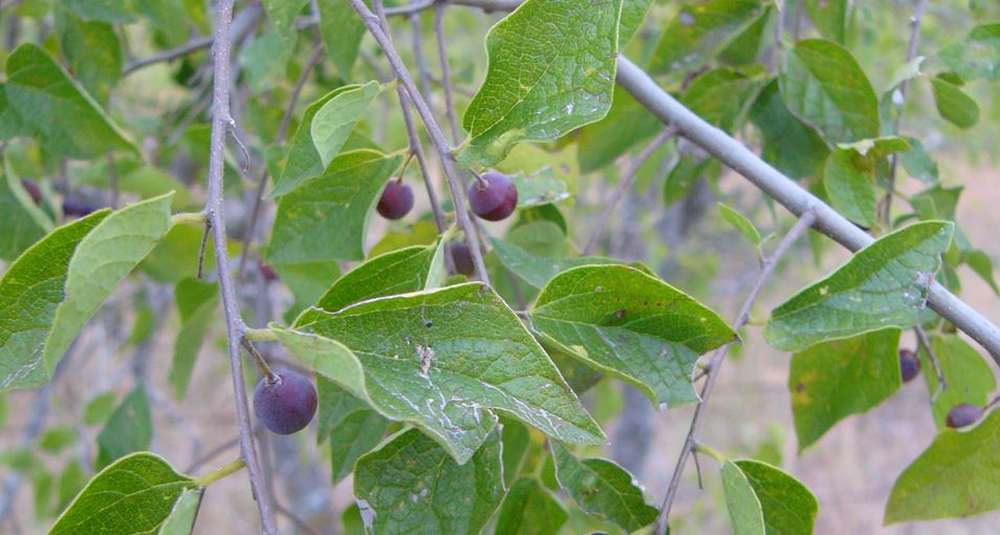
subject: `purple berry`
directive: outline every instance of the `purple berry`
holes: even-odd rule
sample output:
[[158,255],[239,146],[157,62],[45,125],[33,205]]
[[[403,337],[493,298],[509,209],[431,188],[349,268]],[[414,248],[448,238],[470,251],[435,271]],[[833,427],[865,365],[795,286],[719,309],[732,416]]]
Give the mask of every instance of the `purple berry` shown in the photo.
[[947,426],[951,428],[959,428],[966,427],[975,423],[982,417],[984,411],[982,407],[970,404],[960,404],[953,407],[948,413],[946,421]]
[[909,382],[912,380],[919,374],[921,367],[919,359],[913,351],[906,349],[899,349],[899,359],[902,378],[903,382]]
[[39,204],[42,199],[42,193],[40,188],[36,182],[24,178],[21,182],[23,187],[29,195],[35,204]]
[[73,197],[64,198],[62,207],[64,215],[69,216],[82,217],[88,215],[96,210],[97,208],[85,200]]
[[412,189],[408,184],[398,181],[390,181],[385,188],[377,207],[378,213],[387,219],[397,220],[408,214],[413,207],[414,203],[414,195]]
[[254,408],[258,419],[272,432],[284,435],[293,434],[307,426],[315,414],[317,406],[317,393],[311,381],[303,375],[293,371],[283,371],[275,373],[276,381],[270,385],[265,377],[257,385],[254,397]]
[[468,246],[464,243],[458,242],[454,242],[449,245],[449,249],[456,273],[462,274],[468,276],[475,274],[475,267],[471,252]]
[[482,180],[477,180],[469,187],[468,195],[472,211],[480,218],[491,221],[499,221],[505,219],[513,213],[517,205],[518,193],[516,186],[506,175],[495,171],[490,171],[482,175]]

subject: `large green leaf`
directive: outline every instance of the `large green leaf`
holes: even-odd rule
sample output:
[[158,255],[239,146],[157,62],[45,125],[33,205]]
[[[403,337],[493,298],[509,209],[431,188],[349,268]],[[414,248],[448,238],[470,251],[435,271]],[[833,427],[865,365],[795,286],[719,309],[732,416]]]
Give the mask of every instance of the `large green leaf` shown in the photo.
[[21,122],[49,148],[67,157],[82,159],[96,158],[118,148],[138,153],[138,150],[95,100],[72,79],[47,52],[34,44],[24,43],[8,56],[6,63],[7,80],[4,86],[6,97],[11,110],[16,112]]
[[601,169],[610,164],[640,141],[651,137],[662,128],[662,123],[626,91],[619,90],[614,93],[611,109],[605,118],[580,130],[578,141],[579,146],[578,157],[581,172],[587,173]]
[[378,450],[364,456],[358,461],[354,484],[355,495],[375,513],[372,531],[381,534],[436,534],[479,533],[499,505],[504,493],[499,433],[493,432],[467,463],[459,465],[434,441],[414,429],[394,436]]
[[266,51],[271,60],[276,68],[267,69],[266,75],[272,76],[285,74],[286,65],[294,52],[298,37],[299,30],[296,25],[296,17],[302,9],[308,2],[308,0],[262,0],[271,27],[269,32],[265,32],[268,44]]
[[734,70],[723,68],[718,68],[706,72],[695,78],[685,92],[682,102],[692,111],[710,123],[727,132],[732,131],[746,104],[747,97],[759,87],[758,82],[752,78]]
[[398,155],[385,155],[376,151],[362,149],[343,153],[335,158],[321,175],[307,180],[296,189],[280,198],[267,254],[268,260],[275,264],[298,263],[335,260],[358,260],[364,257],[364,242],[369,218],[389,177],[399,168],[402,158]]
[[658,510],[647,504],[641,488],[637,486],[633,476],[628,471],[611,461],[597,458],[578,459],[564,446],[556,441],[549,441],[555,466],[556,476],[560,486],[567,491],[584,511],[608,520],[622,527],[628,532],[633,532],[652,523],[657,518]]
[[112,25],[108,22],[96,21],[87,22],[77,18],[70,10],[56,8],[56,29],[60,40],[61,48],[68,61],[69,68],[94,100],[103,105],[107,105],[112,87],[117,83],[121,76],[123,61],[121,45]]
[[824,141],[817,133],[789,111],[782,99],[777,80],[773,80],[761,91],[749,112],[749,118],[760,131],[763,138],[763,158],[788,176],[798,179],[817,175],[829,151]]
[[151,414],[147,395],[143,387],[139,386],[130,393],[115,410],[111,415],[97,438],[98,450],[96,465],[98,469],[107,466],[116,460],[130,453],[147,449],[151,443],[153,431]]
[[851,7],[848,0],[805,0],[804,5],[806,11],[819,32],[824,38],[841,43],[845,42]]
[[441,287],[446,276],[443,257],[443,247],[437,244],[426,246],[407,247],[375,257],[363,263],[338,279],[334,283],[311,308],[304,311],[293,325],[302,325],[310,323],[322,317],[322,311],[335,312],[349,305],[372,298]]
[[942,77],[940,76],[931,79],[934,98],[938,110],[941,116],[959,128],[966,129],[970,128],[978,122],[980,114],[979,106],[974,99],[963,92],[960,86]]
[[0,165],[0,211],[3,215],[0,219],[0,258],[9,261],[17,257],[52,229],[53,224],[46,214],[38,207],[34,203],[17,178],[12,173],[6,172]]
[[900,329],[888,328],[851,338],[821,343],[793,355],[789,374],[788,385],[800,452],[810,446],[839,421],[850,415],[863,413],[876,406],[894,394],[902,385],[898,354]]
[[687,73],[698,69],[726,47],[733,39],[757,21],[766,8],[765,3],[758,0],[697,0],[686,2],[664,29],[652,61],[651,69],[654,74],[672,73],[678,79],[683,78]]
[[389,427],[390,421],[375,411],[368,409],[361,409],[351,413],[334,426],[329,435],[330,441],[330,450],[333,484],[337,483],[354,471],[356,461],[379,444]]
[[565,351],[595,368],[617,376],[635,385],[654,402],[671,406],[698,400],[691,381],[694,365],[699,355],[735,339],[736,335],[718,315],[692,298],[657,278],[632,267],[613,265],[574,267],[559,274],[546,285],[530,312],[533,326]]
[[181,324],[175,339],[173,359],[169,377],[174,395],[178,400],[184,399],[189,385],[196,360],[205,338],[216,319],[219,297],[218,284],[200,281],[196,279],[184,279],[175,286],[175,298],[179,312]]
[[877,222],[877,193],[875,187],[877,170],[880,164],[885,164],[887,155],[896,152],[906,152],[910,147],[905,139],[896,137],[884,137],[836,147],[830,154],[824,167],[823,182],[829,201],[833,207],[853,222],[866,228],[873,228]]
[[319,30],[325,46],[326,54],[330,57],[337,69],[341,78],[347,80],[351,80],[351,72],[358,56],[362,39],[366,32],[363,22],[358,16],[349,3],[341,0],[318,0],[317,4],[319,9]]
[[327,167],[340,151],[354,128],[372,101],[381,91],[381,85],[374,80],[363,85],[358,85],[342,91],[322,105],[313,117],[310,123],[310,135],[323,167]]
[[884,520],[886,524],[901,522],[972,516],[1000,508],[1000,465],[997,461],[996,449],[1000,428],[1000,411],[993,410],[984,420],[971,430],[963,431],[948,429],[941,431],[930,446],[904,470],[895,483],[886,506]]
[[513,243],[491,238],[493,250],[503,265],[533,287],[541,289],[557,274],[570,268],[585,265],[610,264],[620,264],[624,262],[615,259],[603,257],[554,257],[533,255],[525,249]]
[[555,535],[567,519],[567,511],[560,501],[546,489],[533,477],[522,477],[515,482],[508,491],[498,516],[496,533],[507,535]]
[[777,349],[788,351],[800,351],[818,342],[849,337],[887,327],[909,328],[917,324],[920,312],[925,308],[928,290],[940,265],[940,255],[948,248],[954,228],[954,224],[938,221],[929,221],[915,224],[886,235],[857,253],[829,276],[803,290],[774,310],[765,332],[768,342]]
[[489,65],[485,81],[464,115],[463,124],[470,137],[459,156],[459,161],[468,166],[489,166],[504,159],[515,144],[527,140],[545,141],[558,138],[572,130],[603,118],[611,106],[618,49],[618,28],[622,0],[591,0],[583,10],[577,0],[527,0],[491,29],[486,39]]
[[820,39],[802,40],[792,49],[785,52],[779,81],[782,97],[788,109],[802,120],[822,132],[828,142],[843,143],[878,137],[880,132],[878,99],[871,84],[858,63],[848,50],[833,42]]
[[496,424],[494,409],[503,411],[559,439],[577,443],[603,443],[604,436],[538,344],[513,313],[492,290],[478,282],[446,288],[366,301],[332,313],[324,312],[311,323],[299,326],[300,332],[274,328],[276,335],[300,360],[392,420],[413,423],[438,440],[459,463],[469,459]]
[[982,79],[995,81],[1000,79],[1000,22],[975,26],[964,40],[951,45],[941,50],[940,56],[943,61],[964,80],[971,80]]
[[135,204],[113,213],[103,210],[57,229],[23,253],[11,266],[0,281],[0,390],[37,387],[47,382],[64,353],[85,323],[97,310],[115,287],[149,252],[170,226],[169,208],[171,198],[170,194]]
[[[175,471],[164,459],[149,452],[140,452],[122,458],[102,470],[88,483],[54,524],[49,533],[53,535],[88,533],[143,534],[156,532],[172,515],[178,502],[189,491],[196,488],[195,481]],[[186,532],[181,530],[159,532],[175,534]]]
[[735,534],[740,535],[807,535],[812,534],[818,509],[818,502],[809,489],[792,476],[769,464],[754,460],[723,461],[722,474],[727,503]]
[[[998,387],[992,368],[978,351],[958,336],[933,336],[931,343],[948,387],[941,390],[932,404],[933,417],[938,428],[944,428],[948,412],[954,407],[962,403],[984,406]],[[929,359],[926,351],[921,348],[920,355],[922,373],[929,391],[932,395],[938,392],[938,381],[935,369]]]

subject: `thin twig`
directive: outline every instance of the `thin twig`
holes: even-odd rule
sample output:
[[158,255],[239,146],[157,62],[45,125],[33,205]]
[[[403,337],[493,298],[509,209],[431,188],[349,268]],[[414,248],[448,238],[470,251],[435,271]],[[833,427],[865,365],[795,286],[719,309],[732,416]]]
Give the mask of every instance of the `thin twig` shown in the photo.
[[[303,89],[312,72],[323,59],[325,50],[323,44],[319,43],[314,47],[313,52],[293,88],[289,101],[282,118],[276,137],[276,145],[282,145],[286,141],[293,113]],[[238,264],[237,277],[241,281],[245,273],[246,263],[249,254],[251,243],[255,234],[256,224],[259,217],[265,188],[268,181],[268,170],[266,164],[262,169],[258,179],[250,215],[245,229],[243,246]]]
[[452,76],[447,53],[447,47],[444,29],[444,19],[446,3],[440,2],[435,6],[435,21],[434,26],[440,65],[442,76],[441,80],[445,99],[445,110],[451,129],[453,142],[458,144],[461,140],[462,134],[456,117],[452,83]]
[[602,233],[608,226],[611,216],[626,192],[630,190],[640,170],[653,154],[677,134],[678,130],[674,127],[668,126],[649,143],[631,163],[624,175],[620,178],[619,183],[609,199],[605,203],[605,207],[600,216],[596,221],[592,232],[582,252],[584,256],[592,253]]
[[[725,344],[713,354],[707,367],[707,378],[700,394],[700,401],[695,409],[685,441],[673,471],[671,481],[661,507],[655,533],[665,533],[670,512],[688,456],[692,453],[697,443],[697,434],[700,426],[702,414],[707,406],[718,377],[720,368],[726,357],[730,344]],[[752,309],[766,282],[783,256],[789,251],[794,244],[816,222],[816,213],[811,209],[807,209],[788,233],[784,237],[770,257],[762,263],[760,272],[733,325],[733,329],[737,332],[748,322]]]
[[[412,26],[412,50],[414,57],[414,61],[417,67],[418,77],[424,95],[431,95],[430,78],[430,73],[424,52],[421,20],[420,11],[413,11],[409,18]],[[382,21],[383,29],[387,35],[391,34],[388,24],[387,15],[388,10],[384,9],[384,3],[381,9],[376,6],[376,12]],[[427,9],[420,0],[411,0],[411,6],[418,5],[424,9]]]
[[923,347],[926,352],[931,363],[934,369],[937,381],[937,386],[931,397],[931,402],[936,403],[942,392],[948,388],[946,379],[938,357],[930,342],[929,338],[924,329],[918,325],[914,329],[919,345]]
[[263,531],[269,535],[277,533],[262,477],[254,439],[243,375],[240,345],[245,327],[240,316],[234,283],[230,273],[223,199],[224,154],[226,137],[231,121],[229,106],[231,51],[230,29],[234,0],[218,0],[216,5],[215,28],[215,42],[213,48],[213,87],[212,120],[206,213],[211,223],[215,248],[216,261],[227,329],[228,347],[237,417],[240,431],[242,456],[247,466],[250,481],[259,512]]
[[[916,0],[913,15],[910,22],[911,30],[907,50],[906,61],[907,65],[915,59],[920,40],[921,23],[929,0]],[[891,210],[899,160],[899,154],[892,154],[891,161],[888,189],[882,201],[883,220],[888,228],[891,224]],[[899,112],[893,119],[892,132],[897,133],[899,132],[902,109],[905,104],[908,92],[909,80],[905,78],[899,85],[898,90],[900,94]]]
[[[476,236],[475,229],[466,211],[466,205],[450,146],[441,128],[428,104],[418,89],[409,71],[403,63],[390,38],[381,28],[380,18],[367,7],[363,0],[350,0],[352,6],[359,15],[365,25],[384,51],[394,72],[406,90],[425,126],[439,156],[448,182],[459,225],[467,236]],[[470,240],[469,248],[480,279],[487,285],[491,285],[479,243],[475,240]]]
[[204,273],[204,269],[207,247],[207,243],[211,233],[212,221],[210,218],[205,218],[203,234],[200,243],[197,266],[197,279],[202,281]]

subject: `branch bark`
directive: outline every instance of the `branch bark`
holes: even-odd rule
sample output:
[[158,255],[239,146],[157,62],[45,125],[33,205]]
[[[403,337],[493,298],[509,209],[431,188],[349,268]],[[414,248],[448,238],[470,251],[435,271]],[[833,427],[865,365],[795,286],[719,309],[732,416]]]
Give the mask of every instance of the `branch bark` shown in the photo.
[[230,31],[234,0],[217,0],[215,19],[215,42],[212,53],[213,59],[213,86],[212,121],[208,178],[208,197],[205,211],[211,225],[226,325],[235,405],[240,432],[240,443],[242,456],[247,465],[250,481],[261,519],[262,529],[268,535],[277,533],[275,522],[270,508],[256,450],[242,370],[242,357],[240,347],[245,327],[241,318],[233,280],[230,274],[225,221],[223,207],[223,173],[225,140],[232,121],[229,108],[231,49]]
[[[725,359],[731,344],[726,344],[714,353],[706,369],[706,380],[700,395],[701,399],[694,412],[686,439],[674,468],[671,480],[658,517],[655,533],[665,533],[670,512],[687,459],[692,454],[697,443],[697,433],[700,426],[701,418],[716,383],[719,371]],[[769,258],[762,263],[760,272],[733,325],[733,329],[738,332],[749,321],[750,313],[766,282],[781,259],[791,248],[798,239],[804,235],[817,219],[814,211],[809,210],[803,213],[795,224],[782,240]]]

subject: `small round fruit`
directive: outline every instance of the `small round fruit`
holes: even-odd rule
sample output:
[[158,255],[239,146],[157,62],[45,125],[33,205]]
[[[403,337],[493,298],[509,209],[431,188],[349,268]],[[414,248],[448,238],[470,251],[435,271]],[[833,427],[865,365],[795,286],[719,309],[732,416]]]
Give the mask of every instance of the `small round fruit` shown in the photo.
[[405,182],[395,181],[390,181],[384,190],[377,206],[378,213],[385,218],[392,220],[397,220],[403,217],[410,212],[414,205],[414,195],[411,186]]
[[259,267],[261,275],[266,282],[274,282],[279,278],[277,273],[274,268],[270,265],[263,262],[259,262]]
[[906,349],[899,349],[899,358],[902,378],[903,382],[909,382],[915,378],[919,373],[921,368],[919,359],[913,351]]
[[254,399],[254,407],[257,418],[272,432],[284,435],[292,434],[306,427],[314,416],[317,406],[317,393],[311,381],[304,375],[288,370],[275,373],[276,380],[269,384],[266,377],[257,384]]
[[88,215],[96,210],[94,206],[85,200],[73,197],[66,197],[63,201],[62,207],[64,215],[69,216],[82,217]]
[[465,243],[458,242],[454,242],[449,245],[449,251],[451,255],[453,263],[456,273],[470,276],[475,273],[475,266],[470,249]]
[[983,416],[984,408],[970,404],[961,404],[953,407],[949,412],[946,419],[947,426],[951,428],[961,428],[966,427],[975,423]]
[[36,182],[24,178],[21,182],[23,187],[29,195],[35,204],[39,204],[42,199],[42,193],[40,188]]
[[469,186],[468,195],[472,211],[480,218],[491,221],[499,221],[505,219],[513,213],[517,205],[518,193],[516,185],[504,174],[494,171],[482,174],[482,180],[476,180]]

